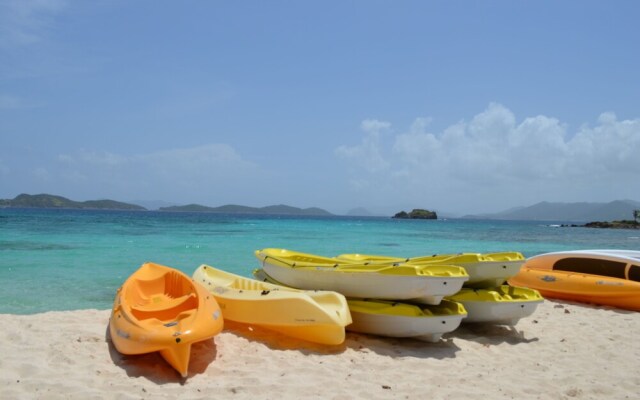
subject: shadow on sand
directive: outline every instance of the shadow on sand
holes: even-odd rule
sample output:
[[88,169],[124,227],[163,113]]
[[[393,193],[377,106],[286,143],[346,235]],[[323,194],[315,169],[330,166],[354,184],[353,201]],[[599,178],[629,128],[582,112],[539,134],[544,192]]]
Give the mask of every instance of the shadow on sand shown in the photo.
[[513,345],[530,343],[538,341],[538,338],[526,338],[524,332],[513,327],[515,326],[497,325],[477,323],[478,324],[469,323],[467,324],[462,324],[459,328],[444,336],[447,338],[456,338],[476,342],[485,345],[496,345],[506,343]]
[[442,359],[455,358],[456,354],[461,348],[456,345],[452,339],[443,338],[435,343],[409,338],[397,338],[385,337],[355,333],[349,333],[346,342],[348,347],[356,351],[373,352],[377,354],[392,357],[410,357],[427,359],[428,358],[442,360]]
[[[260,327],[225,320],[224,331],[252,342],[258,342],[270,349],[283,351],[292,350],[306,355],[311,354],[327,355],[340,354],[348,350],[365,353],[370,352],[389,357],[408,357],[439,360],[453,358],[461,349],[455,342],[459,340],[473,341],[487,346],[505,343],[514,345],[538,341],[538,338],[526,338],[523,332],[512,326],[481,324],[464,324],[451,333],[445,334],[441,340],[434,343],[408,338],[393,338],[347,332],[345,342],[339,345],[318,344],[294,338]],[[144,377],[158,384],[169,383],[184,383],[184,379],[157,353],[138,355],[121,355],[113,345],[107,327],[106,336],[111,358],[115,364],[124,369],[129,377]],[[189,369],[189,377],[204,373],[210,364],[216,359],[217,349],[213,338],[205,341],[193,344]]]
[[104,336],[108,344],[110,356],[114,364],[125,370],[129,377],[144,377],[157,384],[176,383],[184,384],[185,380],[195,375],[204,373],[208,367],[215,359],[217,355],[217,351],[214,338],[192,344],[191,351],[191,355],[187,378],[183,378],[162,358],[158,352],[139,355],[124,355],[118,352],[112,342],[108,325]]
[[304,354],[340,354],[346,350],[346,346],[344,343],[339,345],[330,345],[315,343],[291,337],[262,327],[225,320],[225,326],[224,331],[253,342],[259,342],[273,350],[292,350],[299,351]]
[[303,354],[319,354],[323,355],[340,354],[350,349],[359,352],[371,352],[392,357],[409,357],[442,359],[447,358],[452,358],[460,348],[454,344],[452,340],[442,340],[436,343],[431,343],[423,341],[405,338],[390,338],[347,332],[345,342],[339,345],[327,345],[314,343],[289,337],[279,333],[257,326],[225,321],[225,331],[253,342],[259,342],[273,350],[290,350],[297,351]]

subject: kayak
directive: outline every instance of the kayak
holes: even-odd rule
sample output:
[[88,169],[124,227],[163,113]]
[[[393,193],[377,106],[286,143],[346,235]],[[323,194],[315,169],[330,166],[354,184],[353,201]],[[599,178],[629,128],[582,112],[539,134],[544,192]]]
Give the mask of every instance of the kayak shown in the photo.
[[499,286],[518,273],[525,260],[524,256],[518,252],[501,252],[499,253],[470,253],[448,254],[438,254],[426,256],[406,258],[386,256],[361,254],[343,254],[336,257],[336,259],[345,262],[376,264],[386,264],[405,263],[417,265],[425,265],[442,264],[462,266],[470,277],[463,286],[477,288],[487,288]]
[[[444,300],[438,305],[420,305],[401,302],[372,299],[346,299],[351,315],[352,323],[346,327],[347,331],[391,337],[413,338],[431,342],[438,342],[443,334],[455,330],[460,324],[462,319],[466,317],[467,313],[463,305],[454,301]],[[261,281],[277,284],[277,282],[262,269],[254,270],[254,276]]]
[[271,249],[256,250],[255,254],[261,266],[269,276],[284,285],[304,290],[329,290],[338,292],[349,298],[371,298],[397,300],[409,300],[420,303],[435,305],[439,304],[443,297],[458,292],[469,277],[463,267],[448,265],[411,265],[407,264],[389,265],[369,265],[341,262],[335,259],[282,249]]
[[347,299],[352,317],[353,323],[347,327],[348,331],[389,337],[406,338],[412,338],[435,343],[439,341],[443,334],[448,333],[458,328],[461,322],[467,315],[465,308],[461,303],[447,300],[442,300],[439,305],[420,305],[407,303],[378,300],[367,300]]
[[345,338],[345,326],[351,323],[351,317],[345,297],[339,293],[327,291],[304,291],[264,282],[230,273],[207,265],[202,265],[193,273],[193,279],[204,286],[216,299],[221,308],[225,320],[258,326],[278,332],[288,336],[317,343],[333,345],[341,344]]
[[580,250],[578,251],[565,251],[541,254],[527,259],[520,272],[509,280],[511,285],[523,286],[538,290],[545,297],[609,306],[631,310],[640,311],[640,251],[626,250]]
[[508,325],[515,325],[522,318],[530,316],[543,301],[543,297],[535,290],[507,285],[502,285],[497,287],[488,289],[478,289],[464,288],[455,295],[447,297],[447,300],[451,300],[463,304],[468,313],[467,318],[462,322],[467,323],[484,323]]
[[158,352],[183,378],[187,376],[192,343],[211,339],[223,329],[223,317],[215,298],[205,288],[191,280],[187,275],[175,269],[154,263],[145,263],[125,281],[121,287],[117,290],[109,323],[109,330],[112,343],[121,354],[132,355]]

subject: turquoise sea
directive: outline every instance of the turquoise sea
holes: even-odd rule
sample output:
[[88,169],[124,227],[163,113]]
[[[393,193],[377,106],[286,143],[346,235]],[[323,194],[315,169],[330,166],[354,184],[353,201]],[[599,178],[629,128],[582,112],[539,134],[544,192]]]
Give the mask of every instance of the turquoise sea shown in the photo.
[[190,275],[201,264],[205,263],[248,277],[259,264],[253,254],[255,250],[268,247],[285,248],[329,256],[354,252],[404,256],[408,257],[439,253],[521,251],[527,257],[551,251],[595,248],[640,249],[640,232],[632,230],[606,230],[575,227],[555,227],[560,221],[540,222],[448,219],[444,220],[398,220],[375,217],[307,217],[232,215],[196,213],[137,212],[34,209],[0,209],[0,313],[28,314],[53,310],[68,310],[92,308],[106,309],[111,307],[116,290],[128,276],[147,260],[177,268]]

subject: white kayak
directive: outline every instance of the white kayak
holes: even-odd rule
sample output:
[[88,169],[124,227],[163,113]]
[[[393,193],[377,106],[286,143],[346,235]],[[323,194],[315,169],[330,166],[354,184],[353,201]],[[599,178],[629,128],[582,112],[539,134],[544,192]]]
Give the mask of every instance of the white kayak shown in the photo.
[[530,316],[543,301],[543,297],[535,290],[519,287],[514,287],[507,285],[504,285],[489,289],[475,289],[465,288],[456,294],[446,298],[463,304],[468,313],[465,323],[485,323],[509,325],[515,325],[522,318]]
[[[467,315],[466,311],[463,305],[454,301],[444,300],[438,305],[421,305],[392,301],[365,299],[346,299],[351,315],[352,323],[346,327],[348,331],[389,337],[404,338],[412,338],[432,342],[438,342],[443,335],[456,329]],[[274,284],[280,284],[262,270],[258,269],[253,272],[256,279]]]
[[444,297],[458,292],[469,277],[463,267],[447,265],[369,265],[341,263],[335,259],[281,249],[264,249],[254,252],[260,262],[261,266],[269,276],[287,286],[308,290],[326,290],[335,291],[351,298],[371,298],[397,300],[407,300],[426,304],[437,305]]

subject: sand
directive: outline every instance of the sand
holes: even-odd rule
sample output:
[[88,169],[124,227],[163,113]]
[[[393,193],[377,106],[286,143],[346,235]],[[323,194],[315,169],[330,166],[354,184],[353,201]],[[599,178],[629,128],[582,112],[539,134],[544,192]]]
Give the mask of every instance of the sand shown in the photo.
[[194,345],[188,378],[184,380],[156,354],[137,356],[121,356],[112,346],[107,336],[109,310],[89,310],[47,313],[25,316],[0,314],[0,399],[174,399],[290,399],[311,398],[334,399],[483,399],[489,396],[495,399],[637,399],[640,395],[640,313],[547,300],[528,318],[522,320],[514,327],[478,325],[464,325],[434,344],[413,340],[392,339],[349,333],[343,346],[327,347],[290,339],[276,333],[227,322],[223,332],[211,340]]

